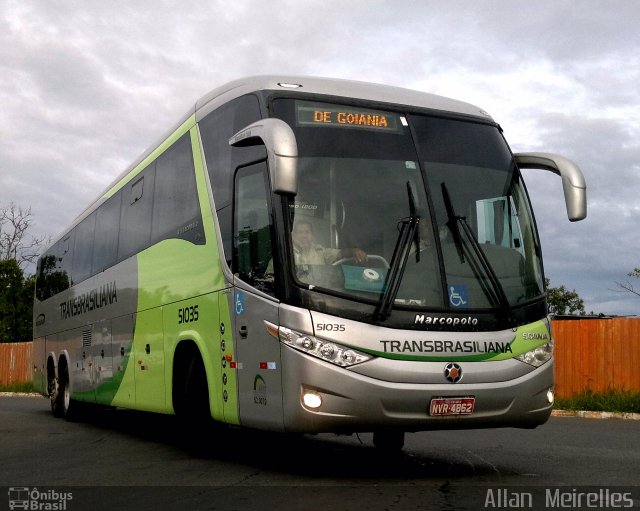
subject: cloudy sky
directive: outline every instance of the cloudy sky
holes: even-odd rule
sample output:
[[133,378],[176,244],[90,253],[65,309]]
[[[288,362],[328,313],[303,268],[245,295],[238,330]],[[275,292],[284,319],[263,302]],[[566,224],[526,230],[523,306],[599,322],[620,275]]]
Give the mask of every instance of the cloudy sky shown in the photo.
[[553,285],[575,289],[585,301],[587,311],[611,314],[640,314],[640,298],[618,290],[615,283],[640,264],[640,114],[640,2],[629,0],[522,1],[518,0],[447,1],[361,0],[284,1],[244,0],[120,1],[3,0],[0,10],[0,207],[12,202],[32,209],[37,234],[56,235],[72,221],[124,168],[178,120],[200,96],[230,80],[253,74],[314,75],[364,80],[417,89],[471,102],[488,111],[502,126],[513,151],[556,151],[576,161],[585,173],[588,189],[588,219],[574,224],[567,220],[559,177],[537,170],[524,171],[543,242],[546,272]]

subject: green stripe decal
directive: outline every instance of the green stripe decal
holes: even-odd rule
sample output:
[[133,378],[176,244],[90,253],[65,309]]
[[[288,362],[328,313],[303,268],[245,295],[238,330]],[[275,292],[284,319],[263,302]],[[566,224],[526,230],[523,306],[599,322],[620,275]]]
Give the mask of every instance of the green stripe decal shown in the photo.
[[[385,351],[357,348],[359,350],[375,356],[395,360],[418,361],[496,361],[510,359],[534,349],[551,341],[551,336],[545,321],[541,320],[536,322],[518,327],[510,341],[502,341],[492,340],[490,331],[484,339],[446,340],[410,341],[382,341]],[[442,352],[442,354],[434,354],[434,352]]]

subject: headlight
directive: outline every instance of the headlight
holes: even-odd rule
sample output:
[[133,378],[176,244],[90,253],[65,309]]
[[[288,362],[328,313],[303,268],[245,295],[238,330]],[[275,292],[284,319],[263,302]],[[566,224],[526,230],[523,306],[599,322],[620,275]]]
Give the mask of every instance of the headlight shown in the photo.
[[532,350],[520,355],[515,358],[523,362],[535,367],[539,367],[550,360],[553,354],[553,345],[551,342],[537,347]]
[[342,367],[346,367],[361,363],[371,359],[370,355],[361,352],[341,345],[332,341],[326,341],[306,334],[302,334],[288,328],[280,326],[278,329],[278,338],[286,344],[300,351]]

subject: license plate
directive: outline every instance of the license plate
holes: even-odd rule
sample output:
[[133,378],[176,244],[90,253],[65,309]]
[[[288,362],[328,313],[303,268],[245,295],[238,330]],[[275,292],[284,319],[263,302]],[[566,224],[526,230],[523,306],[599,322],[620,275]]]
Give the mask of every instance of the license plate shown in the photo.
[[475,406],[475,397],[462,397],[460,398],[433,398],[430,403],[429,416],[467,415],[472,414]]

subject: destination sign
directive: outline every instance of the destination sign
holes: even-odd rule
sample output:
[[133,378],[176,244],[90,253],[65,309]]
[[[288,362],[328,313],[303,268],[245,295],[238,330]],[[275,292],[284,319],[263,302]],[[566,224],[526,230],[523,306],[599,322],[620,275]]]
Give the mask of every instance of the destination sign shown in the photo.
[[399,132],[400,125],[398,114],[374,110],[363,109],[327,104],[304,102],[297,102],[297,121],[299,126],[336,127],[353,128],[392,132]]

